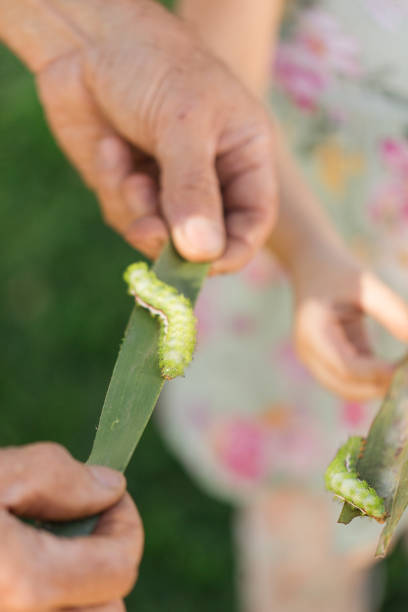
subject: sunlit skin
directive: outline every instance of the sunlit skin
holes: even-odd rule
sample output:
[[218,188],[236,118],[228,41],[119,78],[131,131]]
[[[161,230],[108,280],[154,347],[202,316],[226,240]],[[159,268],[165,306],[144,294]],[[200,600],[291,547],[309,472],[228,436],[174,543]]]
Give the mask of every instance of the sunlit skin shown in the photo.
[[[134,246],[151,257],[156,257],[170,234],[180,254],[193,261],[214,261],[212,273],[231,272],[244,266],[264,242],[276,219],[277,203],[274,164],[274,137],[272,121],[263,107],[230,72],[226,66],[215,58],[185,24],[152,0],[122,0],[118,2],[66,0],[25,0],[17,4],[10,0],[0,0],[0,10],[6,17],[0,35],[16,51],[35,73],[40,97],[55,137],[90,187],[97,193],[105,220]],[[41,20],[58,29],[58,37],[47,45],[31,34],[37,27],[46,38]]]
[[[211,273],[231,272],[244,266],[264,243],[276,219],[277,201],[274,168],[274,127],[264,108],[220,60],[210,53],[188,26],[151,0],[86,0],[0,0],[0,37],[34,73],[40,98],[55,138],[99,200],[105,220],[132,245],[154,259],[170,235],[180,253],[192,261],[213,261]],[[129,497],[125,493],[125,480],[119,476],[118,486],[98,492],[90,470],[73,461],[59,446],[43,446],[0,451],[0,528],[3,556],[0,550],[0,609],[4,612],[52,612],[57,609],[102,612],[124,611],[123,597],[133,585],[141,553],[143,537],[139,517]],[[80,541],[64,541],[21,524],[12,514],[28,514],[39,519],[69,519],[104,512],[94,535]],[[10,465],[30,465],[25,477],[18,480]],[[10,490],[17,498],[9,499]],[[5,489],[1,480],[7,476]]]
[[[213,261],[212,274],[240,270],[271,235],[269,244],[289,273],[296,297],[295,338],[300,356],[321,382],[346,397],[365,399],[383,394],[393,368],[373,355],[364,332],[364,315],[373,315],[397,338],[408,342],[408,312],[406,304],[350,255],[329,224],[293,162],[276,127],[257,98],[264,93],[267,63],[264,56],[268,39],[254,29],[253,45],[241,50],[249,29],[250,5],[264,10],[264,35],[277,30],[282,3],[248,2],[248,13],[233,10],[234,3],[217,1],[226,29],[215,29],[212,15],[203,12],[202,2],[186,0],[180,10],[197,26],[205,45],[191,28],[150,0],[0,0],[0,37],[34,72],[41,101],[56,139],[100,201],[105,220],[131,244],[154,258],[170,235],[182,255],[193,261]],[[5,612],[53,612],[58,609],[106,612],[124,610],[122,599],[134,582],[142,548],[142,526],[132,503],[124,493],[124,481],[99,495],[88,471],[57,446],[0,450],[0,532],[9,540],[0,550],[0,609]],[[73,518],[105,510],[95,535],[81,541],[64,542],[20,524],[13,514],[30,514],[41,519]],[[19,481],[11,466],[27,465],[26,476]],[[282,210],[276,222],[278,189]],[[201,28],[199,14],[209,17]]]

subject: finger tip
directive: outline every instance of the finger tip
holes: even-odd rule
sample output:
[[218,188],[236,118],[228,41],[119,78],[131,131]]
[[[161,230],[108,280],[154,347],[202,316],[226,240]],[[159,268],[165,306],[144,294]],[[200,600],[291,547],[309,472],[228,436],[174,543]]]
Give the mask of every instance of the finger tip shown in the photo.
[[157,188],[152,178],[146,174],[140,174],[133,173],[122,181],[121,189],[122,195],[125,202],[130,211],[138,218],[147,216],[151,216],[158,213],[158,205]]
[[211,220],[204,217],[196,216],[188,219],[173,228],[172,235],[175,245],[180,254],[190,261],[201,263],[213,261],[221,256],[225,249],[225,232],[222,226]]
[[125,161],[128,161],[129,153],[127,146],[121,139],[114,135],[108,135],[100,140],[97,146],[96,153],[96,161],[97,169],[101,172],[113,169]]
[[138,250],[151,259],[156,259],[160,254],[169,237],[167,229],[164,223],[160,217],[154,215],[143,217],[133,222],[123,234],[124,239],[134,248]]

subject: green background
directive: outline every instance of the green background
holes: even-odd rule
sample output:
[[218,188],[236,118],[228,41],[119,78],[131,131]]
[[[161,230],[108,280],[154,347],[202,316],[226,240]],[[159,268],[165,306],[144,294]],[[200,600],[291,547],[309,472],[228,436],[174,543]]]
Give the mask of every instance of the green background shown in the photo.
[[[123,270],[136,254],[102,223],[95,198],[86,190],[57,147],[46,126],[31,77],[10,52],[0,48],[0,328],[3,349],[0,354],[0,394],[1,410],[0,445],[22,444],[38,440],[55,440],[66,446],[78,458],[85,459],[89,452],[101,406],[131,306],[121,279]],[[130,489],[143,517],[146,533],[146,548],[138,583],[128,602],[128,612],[231,612],[237,609],[234,594],[234,565],[230,526],[232,510],[200,492],[188,478],[164,446],[154,427],[149,425],[127,474]],[[388,562],[382,566],[380,580],[386,580],[387,589],[382,611],[399,612],[408,608],[408,566],[403,548],[399,546]]]

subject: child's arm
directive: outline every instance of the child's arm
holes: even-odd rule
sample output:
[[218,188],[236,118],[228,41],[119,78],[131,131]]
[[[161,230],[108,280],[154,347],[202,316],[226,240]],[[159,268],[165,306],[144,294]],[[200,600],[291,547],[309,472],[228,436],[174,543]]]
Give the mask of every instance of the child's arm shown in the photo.
[[[401,341],[408,342],[408,308],[405,302],[368,271],[364,270],[345,246],[300,172],[286,145],[284,135],[276,127],[276,150],[280,205],[279,218],[268,244],[290,275],[296,298],[294,334],[299,355],[320,382],[341,395],[354,399],[366,399],[383,394],[392,374],[392,366],[373,355],[364,328],[364,314],[370,314]],[[273,42],[277,36],[284,0],[241,0],[237,8],[237,0],[219,0],[212,2],[205,0],[181,0],[179,6],[181,13],[195,24],[203,38],[255,94],[262,97],[266,91],[273,51]]]
[[224,60],[235,73],[257,96],[262,97],[268,85],[270,68],[273,50],[272,41],[276,39],[285,0],[179,0],[178,7],[178,13],[191,24],[215,53]]
[[403,342],[408,342],[408,308],[405,302],[368,270],[364,269],[343,242],[328,219],[286,148],[283,138],[279,138],[277,145],[277,169],[280,197],[280,210],[277,224],[270,238],[268,245],[277,256],[291,278],[296,302],[294,328],[294,338],[299,356],[321,383],[342,396],[355,400],[363,400],[383,395],[389,383],[393,370],[390,364],[374,355],[365,328],[365,315],[370,315],[379,322],[394,336]]

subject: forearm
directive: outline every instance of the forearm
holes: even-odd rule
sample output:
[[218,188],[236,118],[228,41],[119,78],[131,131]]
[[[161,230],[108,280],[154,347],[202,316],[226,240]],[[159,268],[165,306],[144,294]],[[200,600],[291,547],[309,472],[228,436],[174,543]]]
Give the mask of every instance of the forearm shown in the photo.
[[210,48],[227,63],[234,73],[257,95],[262,97],[266,89],[268,83],[273,51],[273,43],[276,39],[280,24],[282,11],[285,0],[179,0],[178,9],[178,14],[195,27]]
[[341,253],[343,257],[348,257],[345,245],[302,174],[288,148],[285,137],[281,129],[277,126],[276,133],[276,158],[280,205],[278,219],[273,231],[268,241],[268,246],[278,258],[283,266],[293,278],[306,270],[312,273],[316,262],[327,256],[329,252]]

